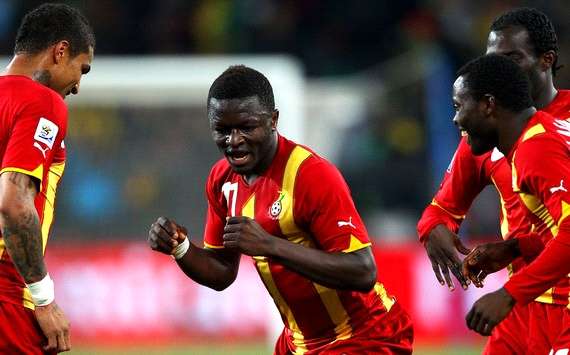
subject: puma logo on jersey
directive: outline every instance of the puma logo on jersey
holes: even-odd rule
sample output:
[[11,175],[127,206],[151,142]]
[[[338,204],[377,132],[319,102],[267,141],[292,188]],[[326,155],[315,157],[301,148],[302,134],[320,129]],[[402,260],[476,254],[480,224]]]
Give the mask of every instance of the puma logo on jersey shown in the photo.
[[568,192],[568,191],[563,185],[564,180],[561,180],[560,183],[560,185],[556,187],[553,187],[549,189],[551,193],[552,194],[556,192],[561,191]]
[[349,226],[353,228],[356,228],[352,222],[352,217],[350,217],[348,221],[338,221],[337,223],[338,227]]
[[37,148],[41,151],[44,158],[45,160],[46,156],[46,152],[51,148],[47,147],[44,150],[38,142],[34,142],[33,146]]

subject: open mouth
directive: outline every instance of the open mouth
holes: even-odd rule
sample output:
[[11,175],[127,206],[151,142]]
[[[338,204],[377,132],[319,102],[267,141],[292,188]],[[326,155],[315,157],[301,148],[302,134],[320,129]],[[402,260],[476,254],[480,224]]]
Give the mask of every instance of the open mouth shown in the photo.
[[236,152],[227,153],[226,156],[231,165],[240,166],[247,164],[251,158],[251,154],[247,152],[239,151],[234,151]]

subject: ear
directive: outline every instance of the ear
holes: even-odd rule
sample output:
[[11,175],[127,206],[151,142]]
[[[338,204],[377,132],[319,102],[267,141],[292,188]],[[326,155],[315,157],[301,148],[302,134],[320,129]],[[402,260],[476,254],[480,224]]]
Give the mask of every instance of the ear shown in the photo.
[[53,45],[53,57],[54,63],[58,64],[62,63],[64,59],[70,55],[69,50],[70,45],[68,41],[66,40],[62,40]]
[[557,53],[553,50],[548,50],[540,56],[540,65],[542,70],[545,71],[552,68],[555,62],[557,57]]
[[272,113],[271,122],[272,131],[274,131],[278,128],[277,127],[279,116],[279,112],[276,108]]
[[490,94],[486,94],[481,101],[483,105],[483,111],[485,115],[490,116],[496,109],[496,100],[494,96]]

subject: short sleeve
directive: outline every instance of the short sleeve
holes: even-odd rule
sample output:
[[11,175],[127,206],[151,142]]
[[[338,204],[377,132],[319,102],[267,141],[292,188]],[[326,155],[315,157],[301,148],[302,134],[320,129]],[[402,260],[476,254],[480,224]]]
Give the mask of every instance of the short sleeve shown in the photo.
[[66,131],[67,110],[62,102],[50,98],[28,103],[12,123],[11,132],[1,164],[1,172],[14,171],[29,175],[37,179],[41,184],[44,174],[49,168],[56,155],[63,163],[65,156],[60,146]]
[[[546,209],[544,213],[537,215],[548,225],[560,225],[570,211],[570,163],[569,150],[564,142],[549,135],[541,135],[526,142],[516,151],[513,164],[513,172],[516,183],[514,189],[518,191],[524,204],[531,210],[536,210],[540,206],[533,206],[538,203],[543,204]],[[547,218],[552,218],[552,222],[548,222]]]
[[304,226],[322,249],[331,252],[352,252],[366,247],[370,245],[369,237],[366,229],[352,199],[348,186],[338,170],[331,163],[317,158],[315,162],[309,159],[300,169],[295,188],[295,214],[299,220],[299,224]]
[[223,195],[221,189],[222,188],[216,189],[217,184],[216,181],[215,167],[210,173],[205,187],[207,202],[208,204],[206,216],[206,221],[204,235],[204,246],[207,248],[223,248],[223,231],[225,224],[225,219],[227,215],[226,207],[223,203]]

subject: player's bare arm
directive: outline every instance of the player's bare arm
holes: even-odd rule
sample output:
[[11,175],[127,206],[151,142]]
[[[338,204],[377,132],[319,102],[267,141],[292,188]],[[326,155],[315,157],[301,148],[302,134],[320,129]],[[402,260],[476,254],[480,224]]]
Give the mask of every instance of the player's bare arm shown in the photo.
[[0,221],[6,248],[16,267],[27,284],[39,281],[45,277],[47,273],[43,258],[42,242],[39,218],[33,202],[37,192],[36,186],[32,178],[24,174],[15,172],[5,172],[0,177]]
[[[39,218],[34,205],[34,199],[37,193],[37,187],[35,181],[27,175],[15,172],[5,172],[0,177],[0,224],[7,251],[15,264],[16,268],[27,284],[33,284],[43,279],[48,274],[43,257],[43,248]],[[42,330],[48,339],[48,344],[43,348],[47,350],[68,351],[71,347],[69,332],[69,323],[55,302],[35,307],[35,316]]]
[[364,291],[370,291],[376,282],[376,265],[370,247],[348,253],[332,253],[296,244],[284,239],[270,235],[256,222],[252,219],[247,217],[233,217],[228,219],[227,223],[224,229],[224,248],[252,256],[264,256],[274,258],[287,267],[315,282],[331,288]]
[[[240,255],[237,251],[231,250],[200,248],[189,241],[189,249],[177,262],[180,268],[188,277],[201,284],[210,288],[220,291],[226,288],[235,281],[238,272]],[[185,228],[179,225],[165,217],[160,217],[151,226],[148,239],[149,245],[153,250],[170,255],[174,253],[176,247],[182,243],[188,238],[188,234]]]
[[464,290],[468,288],[469,280],[461,273],[461,261],[458,256],[458,252],[464,255],[469,254],[470,250],[463,245],[459,237],[444,225],[440,224],[433,228],[424,243],[425,248],[429,258],[435,275],[441,285],[447,284],[448,288],[453,291],[455,287],[450,274],[450,270],[460,283]]

